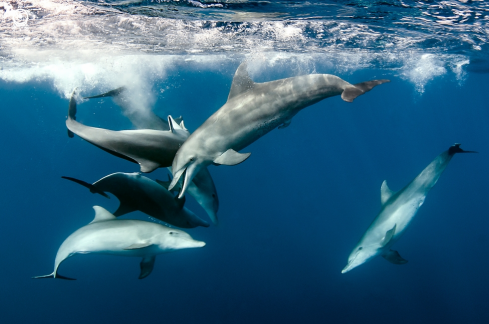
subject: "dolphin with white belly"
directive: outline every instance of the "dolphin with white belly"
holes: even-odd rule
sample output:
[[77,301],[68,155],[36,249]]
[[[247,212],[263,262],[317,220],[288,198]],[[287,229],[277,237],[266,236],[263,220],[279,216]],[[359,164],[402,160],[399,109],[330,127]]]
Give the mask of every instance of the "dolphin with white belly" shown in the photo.
[[446,151],[437,156],[419,175],[400,191],[394,192],[389,189],[385,180],[381,187],[381,210],[351,253],[346,266],[342,271],[343,274],[366,262],[378,255],[382,255],[385,259],[394,264],[404,264],[408,261],[403,259],[397,251],[391,249],[392,245],[399,239],[416,214],[423,203],[429,191],[436,183],[452,158],[457,153],[478,153],[474,151],[465,151],[460,148],[460,144],[455,144]]
[[193,228],[199,226],[208,227],[209,223],[200,218],[184,206],[185,202],[185,198],[181,199],[175,197],[165,188],[156,182],[138,173],[127,173],[117,172],[104,177],[92,184],[70,177],[62,177],[68,180],[75,182],[90,189],[91,193],[98,193],[107,197],[106,192],[112,193],[120,202],[118,209],[113,213],[117,217],[138,210],[160,220],[172,225],[184,228]]
[[[124,115],[128,117],[131,122],[136,128],[141,129],[170,130],[177,133],[181,137],[187,139],[190,133],[185,127],[181,117],[175,119],[176,124],[181,128],[170,128],[174,123],[163,122],[163,119],[159,117],[148,109],[143,113],[131,105],[132,101],[127,99],[127,91],[124,86],[101,94],[83,98],[88,99],[108,97],[112,97],[116,103],[121,109]],[[219,208],[219,201],[217,191],[213,180],[210,173],[207,168],[202,168],[193,179],[188,188],[188,192],[202,207],[206,212],[214,224],[218,223],[217,213]],[[166,182],[156,180],[167,189],[171,181]],[[171,167],[168,167],[168,168],[171,173]]]
[[314,74],[295,77],[262,83],[256,83],[252,81],[247,72],[247,63],[242,63],[238,68],[234,76],[227,102],[201,125],[185,142],[178,151],[172,164],[173,180],[169,188],[172,189],[184,174],[180,197],[184,194],[193,177],[203,168],[211,164],[220,165],[235,165],[241,163],[249,157],[250,153],[237,153],[273,129],[286,127],[291,123],[291,119],[302,109],[329,97],[340,95],[344,101],[351,102],[357,97],[369,91],[378,85],[388,82],[390,80],[373,80],[353,85],[334,75],[322,74]]
[[69,137],[73,137],[75,134],[92,144],[113,155],[127,160],[139,164],[141,172],[151,172],[160,167],[166,167],[171,166],[174,156],[187,137],[183,136],[182,128],[168,115],[168,122],[170,126],[170,131],[164,131],[147,129],[141,130],[129,130],[115,131],[87,126],[76,121],[76,112],[77,106],[74,91],[70,100],[68,114],[66,122]]
[[181,249],[203,247],[205,242],[197,241],[184,231],[171,228],[155,223],[138,220],[120,220],[100,206],[94,206],[95,217],[92,222],[71,234],[61,245],[56,255],[53,274],[34,277],[35,279],[48,278],[75,280],[58,274],[58,268],[63,261],[76,254],[85,254],[90,253],[136,257],[142,257],[140,265],[141,269],[139,279],[145,278],[153,271],[156,255]]

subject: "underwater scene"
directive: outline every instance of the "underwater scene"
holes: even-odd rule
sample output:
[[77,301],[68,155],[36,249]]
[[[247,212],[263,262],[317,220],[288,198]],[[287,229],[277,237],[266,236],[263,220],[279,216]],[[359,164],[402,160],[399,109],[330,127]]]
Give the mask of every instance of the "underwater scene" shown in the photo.
[[161,0],[0,0],[0,168],[2,172],[0,237],[3,259],[0,274],[1,323],[488,323],[489,213],[489,104],[489,5],[483,1],[339,0],[335,1]]

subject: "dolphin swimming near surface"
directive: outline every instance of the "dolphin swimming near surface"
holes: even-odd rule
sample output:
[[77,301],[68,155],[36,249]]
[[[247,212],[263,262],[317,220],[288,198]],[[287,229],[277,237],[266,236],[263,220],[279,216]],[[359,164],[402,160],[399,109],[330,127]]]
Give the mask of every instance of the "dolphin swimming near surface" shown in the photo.
[[183,195],[194,176],[203,168],[211,164],[220,165],[235,165],[241,163],[249,157],[250,153],[243,154],[238,152],[275,128],[285,128],[291,123],[291,119],[302,109],[329,97],[340,95],[343,100],[351,102],[357,97],[369,91],[378,85],[388,82],[390,80],[373,80],[353,85],[334,75],[322,74],[314,74],[295,77],[262,83],[256,83],[252,81],[247,72],[247,66],[245,61],[238,68],[234,76],[227,102],[201,125],[185,142],[178,151],[172,164],[173,180],[169,187],[170,191],[184,174],[182,188],[179,196]]
[[429,191],[436,183],[452,158],[457,153],[478,153],[474,151],[465,151],[460,148],[460,144],[455,144],[438,156],[413,180],[401,190],[397,192],[390,191],[386,181],[383,182],[381,188],[381,210],[362,237],[349,256],[348,263],[341,273],[345,273],[366,262],[378,255],[382,255],[385,259],[394,264],[404,264],[408,261],[403,259],[397,251],[391,249],[392,245],[399,239],[416,214],[423,203]]
[[[138,113],[139,110],[131,106],[131,102],[123,96],[127,96],[125,87],[121,87],[102,94],[89,97],[84,97],[84,99],[89,99],[105,97],[112,97],[123,112],[129,119],[134,126],[138,128],[161,130],[169,130],[172,125],[162,121],[162,119],[152,112],[143,114]],[[188,193],[199,203],[209,216],[216,226],[218,222],[217,214],[219,207],[219,201],[216,188],[210,173],[207,168],[202,168],[193,179],[188,188]],[[185,128],[183,120],[180,116],[179,118],[175,119],[176,123],[180,125],[180,129],[174,129],[173,132],[178,132],[178,135],[186,139],[191,133]],[[168,188],[170,182],[156,181]],[[168,168],[171,173],[171,167],[168,167]]]
[[150,216],[172,225],[184,228],[193,228],[199,226],[209,227],[209,223],[201,219],[191,211],[184,207],[185,199],[180,199],[174,196],[165,188],[156,182],[137,173],[124,173],[118,172],[106,176],[92,184],[70,177],[62,177],[77,183],[89,188],[92,193],[98,193],[107,197],[106,192],[111,193],[119,199],[120,203],[119,208],[113,213],[117,217],[138,210]]
[[76,109],[75,90],[70,100],[68,114],[66,122],[69,137],[73,137],[75,134],[92,144],[113,155],[122,158],[140,165],[140,170],[147,173],[151,172],[160,167],[167,167],[171,165],[176,152],[187,138],[183,135],[184,131],[181,126],[176,123],[171,116],[168,116],[168,122],[171,130],[167,131],[152,130],[148,129],[142,130],[129,130],[115,131],[87,126],[76,121]]
[[94,206],[95,217],[92,222],[71,234],[61,245],[56,255],[53,274],[33,277],[34,279],[49,278],[76,280],[58,274],[58,268],[63,261],[76,254],[84,254],[91,253],[137,257],[143,258],[140,264],[141,269],[139,279],[145,278],[152,272],[155,261],[156,255],[181,249],[203,247],[205,242],[197,241],[184,231],[171,228],[155,223],[138,220],[120,220],[100,206]]

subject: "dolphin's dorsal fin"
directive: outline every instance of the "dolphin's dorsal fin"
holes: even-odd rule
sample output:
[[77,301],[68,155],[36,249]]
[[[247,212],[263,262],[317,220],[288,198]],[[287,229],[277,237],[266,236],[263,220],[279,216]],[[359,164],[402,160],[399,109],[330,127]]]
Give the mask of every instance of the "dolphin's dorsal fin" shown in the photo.
[[239,164],[246,160],[251,154],[252,153],[239,153],[235,151],[232,149],[228,149],[227,151],[222,154],[212,162],[217,165],[230,165],[230,166]]
[[381,204],[383,205],[389,200],[391,196],[395,194],[388,186],[386,180],[384,180],[381,186]]
[[93,206],[93,208],[95,211],[95,216],[93,220],[90,224],[97,222],[103,221],[114,220],[116,219],[116,217],[104,208],[99,206]]
[[397,224],[395,224],[392,229],[388,230],[385,235],[381,243],[382,246],[386,246],[391,240],[395,234]]
[[172,133],[176,130],[182,130],[183,128],[173,119],[171,115],[170,115],[166,118],[168,118],[168,123],[170,130]]
[[406,264],[408,261],[402,258],[398,252],[394,250],[389,250],[389,251],[383,254],[382,256],[388,261],[394,264],[398,264],[398,265],[402,264]]
[[185,128],[187,127],[185,127],[183,119],[182,119],[180,123],[180,128],[181,126],[183,130],[187,131],[189,130]]
[[133,244],[123,249],[125,250],[129,250],[140,249],[153,245],[153,244],[147,241],[143,241],[145,242],[138,242]]
[[251,79],[247,71],[247,62],[245,61],[240,65],[234,75],[232,83],[230,92],[228,97],[228,101],[234,97],[239,95],[253,88],[255,84]]
[[143,257],[143,258],[140,264],[140,270],[141,268],[139,279],[143,279],[150,275],[153,269],[155,261],[156,256],[152,256],[148,257]]

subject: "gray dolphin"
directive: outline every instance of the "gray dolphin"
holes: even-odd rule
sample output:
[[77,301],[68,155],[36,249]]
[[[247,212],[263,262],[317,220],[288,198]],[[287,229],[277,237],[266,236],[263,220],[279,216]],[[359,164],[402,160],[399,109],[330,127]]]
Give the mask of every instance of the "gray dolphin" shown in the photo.
[[74,97],[75,92],[73,92],[69,105],[68,116],[66,123],[68,130],[68,134],[71,138],[76,134],[85,140],[107,152],[113,155],[127,160],[139,164],[142,172],[151,172],[160,167],[167,167],[171,165],[176,152],[186,139],[182,134],[183,130],[169,115],[168,122],[171,126],[169,131],[149,130],[151,129],[139,130],[130,130],[114,131],[105,129],[86,126],[76,121],[76,101]]
[[138,210],[167,223],[176,226],[184,228],[191,228],[199,226],[209,227],[209,223],[201,219],[191,211],[184,207],[185,199],[179,199],[175,197],[165,188],[156,182],[137,173],[124,173],[118,172],[106,176],[92,184],[70,177],[62,177],[89,188],[92,193],[98,193],[107,197],[106,192],[111,193],[119,199],[120,204],[114,215],[117,217]]
[[246,147],[273,129],[287,127],[290,123],[292,118],[302,109],[329,97],[341,95],[342,99],[351,103],[356,97],[389,80],[374,80],[353,85],[334,75],[322,74],[315,74],[295,77],[262,83],[254,83],[246,71],[246,62],[239,66],[234,76],[227,102],[201,125],[185,142],[178,151],[172,165],[174,179],[169,188],[173,187],[185,173],[180,197],[184,194],[193,177],[204,167],[212,163],[218,165],[235,165],[241,163],[249,157],[250,153],[243,154],[236,152]]
[[[146,112],[143,114],[138,112],[139,110],[131,106],[131,101],[126,99],[126,87],[121,87],[102,94],[83,98],[88,99],[107,97],[112,97],[116,103],[136,128],[140,128],[162,130],[170,130],[173,125],[166,122],[162,122],[162,119],[150,111],[150,115]],[[217,213],[219,206],[219,201],[216,188],[210,173],[207,168],[202,168],[198,174],[193,179],[188,188],[188,193],[199,203],[209,216],[214,224],[218,223]],[[172,129],[173,132],[178,132],[179,136],[187,138],[190,134],[184,125],[182,118],[180,117],[175,119],[176,123],[181,127],[178,129]],[[157,182],[168,188],[170,182],[158,181]],[[171,173],[171,167],[168,167],[168,168]]]
[[465,151],[460,148],[460,144],[455,144],[438,156],[413,180],[401,190],[398,192],[394,192],[389,189],[385,180],[381,187],[381,210],[351,253],[349,257],[347,266],[342,271],[343,274],[366,262],[378,255],[382,255],[388,261],[395,264],[404,264],[408,261],[403,259],[397,251],[391,250],[391,246],[399,239],[416,214],[423,203],[429,191],[436,183],[452,158],[457,153],[477,153],[473,151]]
[[53,273],[48,275],[32,277],[36,279],[45,278],[53,278],[75,280],[58,274],[58,268],[63,261],[76,254],[85,254],[90,253],[137,257],[143,258],[140,264],[141,269],[139,279],[145,278],[152,272],[155,261],[156,255],[181,249],[203,247],[206,242],[196,241],[186,232],[168,227],[155,223],[138,220],[119,220],[109,212],[100,206],[94,206],[95,217],[92,222],[74,232],[63,242],[58,251],[55,260]]

